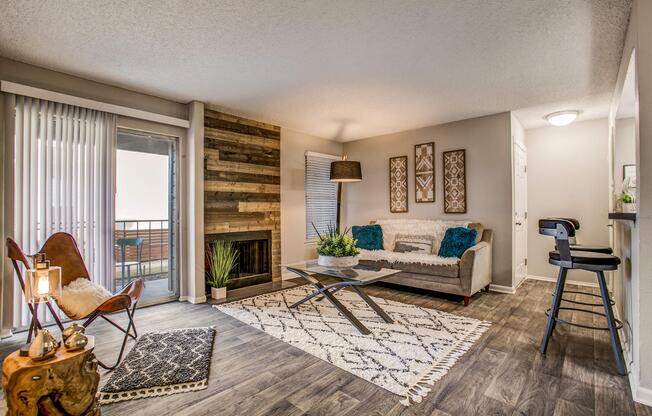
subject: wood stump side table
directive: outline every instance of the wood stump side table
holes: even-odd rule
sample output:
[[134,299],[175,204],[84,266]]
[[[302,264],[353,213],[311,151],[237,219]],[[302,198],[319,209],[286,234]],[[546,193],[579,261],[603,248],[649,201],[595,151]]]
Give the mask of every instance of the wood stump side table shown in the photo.
[[97,368],[97,361],[93,353],[94,345],[94,337],[88,336],[88,344],[84,349],[68,353],[62,344],[53,358],[44,361],[34,362],[28,357],[20,357],[18,350],[8,356],[3,362],[3,383],[7,404],[7,416],[34,416],[38,415],[69,416],[99,416],[101,412],[96,396],[100,377]]

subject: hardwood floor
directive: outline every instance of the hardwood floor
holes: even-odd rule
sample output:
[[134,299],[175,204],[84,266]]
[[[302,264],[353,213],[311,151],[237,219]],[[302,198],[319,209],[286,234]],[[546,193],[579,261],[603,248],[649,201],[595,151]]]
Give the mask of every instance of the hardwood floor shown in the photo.
[[[539,355],[538,348],[545,322],[544,310],[549,306],[553,284],[539,281],[526,281],[515,295],[484,293],[474,296],[469,307],[462,306],[461,298],[416,293],[383,286],[368,288],[368,294],[490,321],[493,326],[433,389],[423,402],[406,408],[398,403],[399,398],[393,394],[251,327],[204,304],[172,303],[137,310],[136,319],[140,332],[192,326],[216,326],[217,333],[208,388],[202,391],[112,404],[101,407],[103,415],[298,415],[567,415],[652,415],[652,409],[633,403],[626,378],[617,375],[606,332],[558,325],[546,356]],[[115,355],[120,338],[111,326],[99,322],[88,332],[97,336],[97,357],[110,362]],[[22,334],[0,343],[0,355],[3,359],[25,338]],[[600,319],[574,312],[572,319],[577,322],[596,322]],[[103,381],[109,377],[102,371]],[[0,409],[4,413],[4,399]]]

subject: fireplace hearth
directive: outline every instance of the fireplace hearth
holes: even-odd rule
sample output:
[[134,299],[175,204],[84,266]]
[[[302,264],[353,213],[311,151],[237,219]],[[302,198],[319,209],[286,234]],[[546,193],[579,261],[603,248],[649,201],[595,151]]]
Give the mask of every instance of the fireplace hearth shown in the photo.
[[249,231],[247,232],[235,232],[229,233],[207,234],[205,238],[206,251],[210,250],[210,245],[216,241],[229,241],[234,245],[238,253],[238,260],[234,268],[231,273],[231,280],[227,289],[234,289],[242,287],[264,283],[272,281],[272,277],[271,268],[272,264],[271,251],[271,231]]

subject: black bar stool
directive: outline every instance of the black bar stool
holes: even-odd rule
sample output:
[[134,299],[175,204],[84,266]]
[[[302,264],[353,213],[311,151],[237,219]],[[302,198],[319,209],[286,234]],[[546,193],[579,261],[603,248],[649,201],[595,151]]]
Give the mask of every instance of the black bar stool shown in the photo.
[[[613,252],[612,248],[607,246],[591,245],[577,244],[575,238],[576,237],[569,237],[570,249],[572,251],[588,251],[601,253],[608,254],[612,254]],[[573,218],[559,217],[553,218],[548,218],[552,220],[557,219],[566,220],[570,222],[573,226],[576,231],[580,229],[580,224],[578,220]]]
[[[549,340],[552,335],[557,322],[598,330],[609,330],[611,343],[619,375],[626,375],[626,367],[618,333],[618,329],[622,329],[622,323],[615,319],[612,308],[614,302],[609,295],[603,271],[616,270],[621,262],[619,258],[610,254],[588,251],[572,251],[568,240],[575,236],[575,225],[567,219],[541,219],[539,223],[539,233],[555,237],[557,250],[549,252],[549,263],[560,267],[559,274],[551,306],[546,312],[548,319],[540,350],[542,354],[546,353]],[[572,269],[579,269],[596,272],[600,290],[601,296],[580,292],[584,294],[597,297],[602,299],[602,303],[589,303],[563,299],[564,288],[567,272]],[[573,323],[559,318],[558,314],[560,310],[570,310],[600,315],[606,317],[607,327],[597,327]],[[591,306],[604,306],[604,314],[579,308],[561,307],[561,301]]]

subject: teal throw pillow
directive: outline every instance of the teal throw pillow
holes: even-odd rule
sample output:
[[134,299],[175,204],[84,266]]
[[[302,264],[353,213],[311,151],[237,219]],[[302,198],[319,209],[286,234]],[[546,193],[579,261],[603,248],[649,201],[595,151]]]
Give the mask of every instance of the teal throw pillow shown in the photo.
[[382,228],[377,223],[372,225],[360,226],[353,226],[352,229],[353,238],[357,240],[356,246],[359,248],[369,250],[383,250],[383,239]]
[[441,243],[438,255],[442,257],[455,257],[460,258],[466,250],[472,247],[476,244],[477,230],[463,227],[448,228]]

